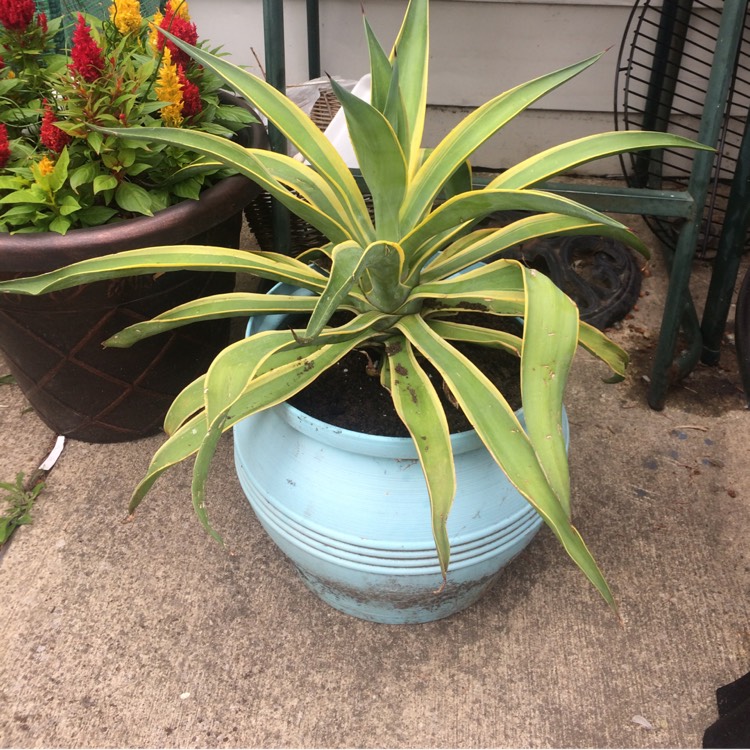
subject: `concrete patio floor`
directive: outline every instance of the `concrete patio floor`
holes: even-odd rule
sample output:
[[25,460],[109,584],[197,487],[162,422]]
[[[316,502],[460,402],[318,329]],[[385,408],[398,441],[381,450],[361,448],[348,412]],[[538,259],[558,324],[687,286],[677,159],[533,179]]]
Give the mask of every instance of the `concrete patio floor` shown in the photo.
[[[338,613],[311,595],[263,532],[243,497],[233,469],[231,436],[225,436],[214,465],[209,498],[212,521],[228,542],[229,553],[208,539],[195,519],[189,497],[190,467],[179,466],[157,484],[133,523],[124,523],[129,495],[162,437],[125,444],[93,445],[69,440],[35,508],[33,525],[21,528],[0,555],[0,746],[18,747],[698,747],[705,728],[716,719],[715,689],[750,670],[750,413],[745,409],[731,341],[724,346],[721,368],[701,368],[671,392],[664,412],[654,412],[645,405],[645,386],[667,281],[658,252],[650,263],[638,309],[612,335],[633,353],[631,373],[623,384],[605,385],[605,368],[583,354],[576,359],[567,401],[572,428],[571,457],[575,521],[611,583],[621,609],[621,622],[596,595],[545,528],[486,597],[471,609],[446,620],[419,626],[378,626]],[[16,386],[0,386],[0,481],[11,481],[19,471],[32,472],[49,452],[55,437],[30,411]],[[709,271],[695,263],[695,295],[702,300]]]

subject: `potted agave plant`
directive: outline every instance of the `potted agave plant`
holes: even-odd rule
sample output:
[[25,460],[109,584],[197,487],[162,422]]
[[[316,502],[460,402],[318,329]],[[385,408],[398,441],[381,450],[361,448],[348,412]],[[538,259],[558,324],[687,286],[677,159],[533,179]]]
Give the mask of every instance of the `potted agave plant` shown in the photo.
[[[571,361],[579,344],[600,358],[620,377],[628,356],[599,331],[581,322],[575,304],[543,275],[503,256],[504,249],[541,236],[592,233],[616,238],[645,254],[640,240],[616,220],[535,186],[590,159],[642,148],[695,146],[691,141],[666,134],[627,132],[592,136],[545,151],[503,172],[479,190],[456,179],[476,148],[537,99],[595,63],[596,56],[514,88],[477,109],[430,152],[421,147],[426,108],[429,0],[411,0],[392,53],[386,54],[365,22],[372,77],[371,102],[361,101],[332,83],[345,111],[351,140],[375,208],[372,219],[350,170],[314,124],[285,97],[259,79],[166,33],[166,37],[219,77],[263,114],[298,148],[306,163],[283,155],[249,149],[206,134],[160,129],[129,130],[122,136],[157,144],[170,139],[244,173],[327,237],[329,243],[303,258],[191,246],[144,249],[81,263],[36,278],[0,284],[0,291],[41,295],[87,281],[171,268],[243,270],[282,284],[271,294],[235,293],[188,303],[115,335],[107,344],[120,347],[188,323],[225,316],[251,316],[250,336],[222,350],[207,371],[176,398],[164,422],[168,437],[130,501],[133,512],[158,478],[176,463],[194,455],[193,504],[206,529],[205,487],[209,465],[221,434],[234,427],[236,465],[241,483],[261,522],[297,567],[309,587],[334,606],[357,616],[384,622],[413,622],[440,618],[469,605],[491,584],[501,567],[527,544],[543,520],[605,600],[614,606],[610,588],[572,522],[563,397]],[[327,374],[352,352],[388,394],[409,438],[366,435],[324,423],[287,403]],[[459,347],[467,343],[509,352],[518,359],[522,409],[515,411],[504,394]],[[500,210],[524,211],[526,216],[502,228],[476,229],[481,218]],[[473,429],[451,435],[442,393],[462,410]],[[523,320],[520,332],[498,329],[493,320]]]
[[[47,19],[32,0],[4,0],[0,10],[0,278],[18,277],[119,250],[188,241],[238,247],[242,208],[257,195],[257,185],[221,165],[210,165],[175,144],[148,145],[92,132],[88,125],[147,125],[199,131],[262,148],[266,135],[245,103],[220,91],[221,81],[157,33],[157,27],[170,28],[180,38],[196,44],[198,35],[185,2],[169,0],[163,14],[143,19],[137,0],[115,0],[105,21],[77,14],[69,53],[61,54],[55,46],[63,19]],[[128,322],[135,322],[193,298],[234,288],[229,274],[173,273],[81,287],[40,301],[7,295],[0,300],[0,346],[15,378],[43,420],[58,434],[91,441],[129,440],[157,431],[172,398],[207,366],[229,336],[226,322],[208,323],[189,332],[163,336],[123,357],[121,352],[102,352],[100,342]]]

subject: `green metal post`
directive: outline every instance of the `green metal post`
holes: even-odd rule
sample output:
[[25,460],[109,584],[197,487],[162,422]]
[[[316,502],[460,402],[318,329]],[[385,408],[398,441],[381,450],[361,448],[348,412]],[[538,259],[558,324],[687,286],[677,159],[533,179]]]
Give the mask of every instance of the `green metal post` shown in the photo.
[[[286,92],[286,83],[283,0],[263,0],[263,10],[266,74],[267,81],[279,91]],[[274,249],[276,252],[289,253],[291,247],[290,218],[288,210],[274,199],[272,205],[272,222]],[[270,123],[268,129],[271,150],[278,153],[286,153],[287,145],[286,138]]]
[[[678,24],[687,29],[694,0],[665,0],[661,15],[655,48],[656,49],[647,92],[642,125],[643,130],[665,131],[672,107],[685,44],[685,34],[676,31]],[[661,168],[661,163],[657,157],[660,152],[644,151],[636,154],[634,158],[634,174],[638,187],[657,187],[661,185],[660,175],[654,173],[654,166]]]
[[719,362],[720,347],[738,274],[740,262],[750,221],[750,122],[746,121],[745,128],[739,152],[722,230],[704,311],[702,327],[703,337],[702,361],[707,364],[715,365]]
[[[675,352],[681,323],[686,320],[692,329],[692,322],[696,316],[689,290],[690,274],[701,222],[700,208],[705,205],[714,159],[713,152],[700,151],[695,154],[688,191],[699,208],[690,221],[686,222],[680,233],[674,255],[660,333],[652,369],[648,400],[650,407],[659,410],[663,408],[670,383],[690,371],[697,362],[701,349],[699,337],[687,354],[675,361]],[[735,62],[744,24],[747,0],[724,3],[707,90],[707,94],[698,139],[702,143],[713,146],[717,143]],[[685,317],[691,309],[690,318]]]
[[308,71],[310,79],[315,79],[321,76],[320,47],[320,36],[319,5],[318,0],[307,0],[307,30],[308,52]]

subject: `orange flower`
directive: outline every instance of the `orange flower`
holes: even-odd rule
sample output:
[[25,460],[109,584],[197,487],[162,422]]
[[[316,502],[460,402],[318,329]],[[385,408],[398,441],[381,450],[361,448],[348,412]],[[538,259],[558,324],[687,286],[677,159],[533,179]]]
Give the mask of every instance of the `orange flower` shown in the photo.
[[161,35],[158,30],[164,17],[162,13],[157,10],[153,18],[153,20],[149,25],[150,30],[148,40],[149,38],[149,43],[156,53],[159,51],[159,39]]
[[171,14],[183,19],[188,22],[191,22],[187,0],[168,0],[166,5],[167,15]]
[[140,31],[142,20],[139,0],[115,0],[109,9],[109,13],[110,19],[121,34]]
[[170,103],[161,109],[160,115],[166,126],[179,127],[183,121],[182,111],[183,103],[182,87],[177,66],[172,61],[172,56],[169,48],[165,48],[155,91],[160,100]]
[[38,163],[39,170],[42,175],[48,175],[54,171],[55,163],[49,157],[45,155]]

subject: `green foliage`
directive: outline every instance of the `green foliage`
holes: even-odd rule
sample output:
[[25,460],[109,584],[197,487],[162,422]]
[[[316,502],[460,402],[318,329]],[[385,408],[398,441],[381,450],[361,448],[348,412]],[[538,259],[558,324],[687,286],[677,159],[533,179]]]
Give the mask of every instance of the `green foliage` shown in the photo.
[[[62,23],[73,27],[77,18],[56,19],[45,24],[38,14],[25,29],[0,27],[0,48],[3,60],[0,71],[0,123],[6,127],[7,139],[0,134],[0,232],[20,233],[53,231],[64,235],[69,229],[96,226],[124,218],[152,214],[179,201],[197,198],[202,190],[231,172],[222,165],[201,165],[203,160],[178,145],[135,142],[91,130],[91,126],[111,127],[176,125],[227,139],[254,120],[247,109],[220,102],[221,79],[192,61],[179,67],[185,83],[166,85],[163,51],[155,48],[148,18],[126,16],[127,24],[86,16],[92,44],[100,49],[104,63],[91,81],[76,69],[76,41],[67,56],[56,53],[54,39]],[[197,87],[198,102],[189,105],[184,95],[188,85]],[[174,101],[181,101],[179,113],[174,107]]]
[[14,483],[6,482],[0,482],[0,489],[3,493],[0,497],[0,548],[6,543],[18,527],[32,523],[31,511],[36,499],[44,488],[44,482],[34,480],[33,475],[28,483],[24,483],[24,473],[18,473]]
[[[529,158],[482,189],[473,189],[466,164],[474,151],[532,103],[597,62],[597,56],[521,85],[498,96],[472,113],[428,153],[421,146],[426,108],[429,0],[411,0],[394,49],[386,55],[366,25],[372,72],[372,104],[338,90],[364,180],[374,200],[374,222],[345,162],[305,114],[267,83],[217,57],[167,36],[264,114],[302,154],[306,163],[286,156],[248,149],[204,133],[160,128],[104,132],[148,144],[175,143],[245,174],[325,235],[330,242],[303,258],[202,247],[150,248],[87,261],[28,280],[0,283],[0,290],[39,294],[103,278],[189,268],[246,272],[307,290],[307,296],[224,295],[188,303],[123,331],[106,343],[118,347],[190,322],[220,317],[309,311],[309,321],[298,330],[266,331],[233,345],[218,355],[206,375],[187,387],[175,401],[164,422],[169,438],[159,449],[130,503],[133,512],[158,478],[171,467],[194,454],[193,503],[203,525],[209,529],[204,496],[207,471],[219,435],[249,415],[284,401],[355,347],[377,351],[382,384],[390,390],[396,410],[413,437],[428,485],[436,550],[444,575],[449,569],[450,547],[446,526],[456,490],[451,443],[439,399],[422,366],[427,360],[435,367],[492,456],[555,533],[563,547],[609,604],[615,606],[607,582],[571,521],[570,487],[562,424],[562,401],[569,369],[578,344],[597,356],[623,378],[628,356],[600,332],[580,322],[575,304],[546,277],[502,256],[504,251],[519,243],[545,236],[589,233],[614,237],[645,253],[642,243],[620,222],[573,201],[533,187],[575,164],[635,149],[698,146],[685,138],[658,133],[621,133],[597,135]],[[516,352],[520,359],[524,425],[499,389],[452,344],[467,340]],[[456,317],[468,309],[489,316],[524,318],[523,337],[500,334],[491,326],[465,326]],[[526,211],[529,215],[501,229],[476,229],[482,218],[501,210]],[[348,323],[331,326],[335,311],[349,313]]]

